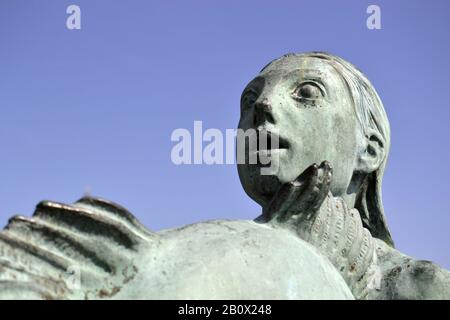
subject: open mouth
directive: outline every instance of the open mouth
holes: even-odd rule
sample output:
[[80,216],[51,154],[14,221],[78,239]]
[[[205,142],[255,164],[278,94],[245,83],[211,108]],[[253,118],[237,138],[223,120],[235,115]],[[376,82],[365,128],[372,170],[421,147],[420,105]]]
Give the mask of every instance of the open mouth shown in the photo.
[[289,143],[283,138],[277,134],[269,131],[259,131],[258,129],[257,134],[257,151],[270,151],[288,149],[289,147]]

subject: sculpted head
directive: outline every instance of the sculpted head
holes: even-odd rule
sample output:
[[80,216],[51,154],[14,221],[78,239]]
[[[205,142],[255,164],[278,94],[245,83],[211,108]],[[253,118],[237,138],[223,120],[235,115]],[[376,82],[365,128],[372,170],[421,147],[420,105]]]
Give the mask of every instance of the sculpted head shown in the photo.
[[253,129],[277,133],[279,137],[279,150],[276,150],[278,169],[275,175],[262,175],[259,164],[238,164],[238,170],[242,185],[249,196],[264,208],[281,185],[293,180],[309,166],[313,163],[320,163],[325,160],[329,161],[333,167],[332,194],[352,203],[347,204],[358,209],[365,224],[374,236],[392,243],[384,218],[381,196],[381,184],[390,144],[390,132],[388,120],[381,101],[375,90],[366,77],[355,67],[341,58],[324,53],[313,52],[304,54],[289,54],[273,61],[268,65],[247,85],[242,94],[239,127],[244,130]]

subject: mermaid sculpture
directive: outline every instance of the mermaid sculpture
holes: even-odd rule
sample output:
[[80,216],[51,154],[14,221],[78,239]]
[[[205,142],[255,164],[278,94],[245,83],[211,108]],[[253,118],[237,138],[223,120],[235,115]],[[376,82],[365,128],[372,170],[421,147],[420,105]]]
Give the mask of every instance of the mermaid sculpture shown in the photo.
[[[366,77],[351,64],[338,57],[323,53],[289,54],[271,62],[248,84],[242,95],[239,128],[245,130],[265,131],[279,145],[269,149],[258,142],[256,155],[275,154],[278,171],[271,175],[261,174],[262,163],[238,163],[239,176],[245,192],[262,207],[262,214],[253,221],[209,221],[154,233],[143,226],[123,207],[102,199],[86,197],[71,205],[45,201],[38,204],[33,218],[13,217],[0,235],[0,298],[25,299],[450,299],[450,273],[431,262],[416,260],[396,250],[384,216],[381,194],[381,185],[390,145],[389,123],[380,98]],[[247,142],[244,151],[251,152]]]

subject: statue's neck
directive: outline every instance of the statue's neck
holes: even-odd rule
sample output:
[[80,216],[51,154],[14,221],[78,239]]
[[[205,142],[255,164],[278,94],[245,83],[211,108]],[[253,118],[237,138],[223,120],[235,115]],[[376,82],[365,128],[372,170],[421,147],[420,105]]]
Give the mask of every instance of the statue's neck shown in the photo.
[[340,194],[333,195],[336,196],[341,197],[345,202],[348,208],[355,208],[356,203],[361,193],[365,183],[367,183],[367,174],[364,174],[356,172],[353,175],[348,187],[346,191]]

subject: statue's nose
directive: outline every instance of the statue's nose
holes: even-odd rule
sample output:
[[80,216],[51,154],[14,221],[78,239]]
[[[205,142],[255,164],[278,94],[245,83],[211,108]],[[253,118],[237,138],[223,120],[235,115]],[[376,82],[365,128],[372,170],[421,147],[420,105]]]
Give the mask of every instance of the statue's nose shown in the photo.
[[258,126],[263,124],[266,122],[275,123],[275,118],[274,120],[272,106],[270,102],[267,98],[263,98],[257,100],[254,105],[254,112],[253,123],[255,127],[259,127]]

